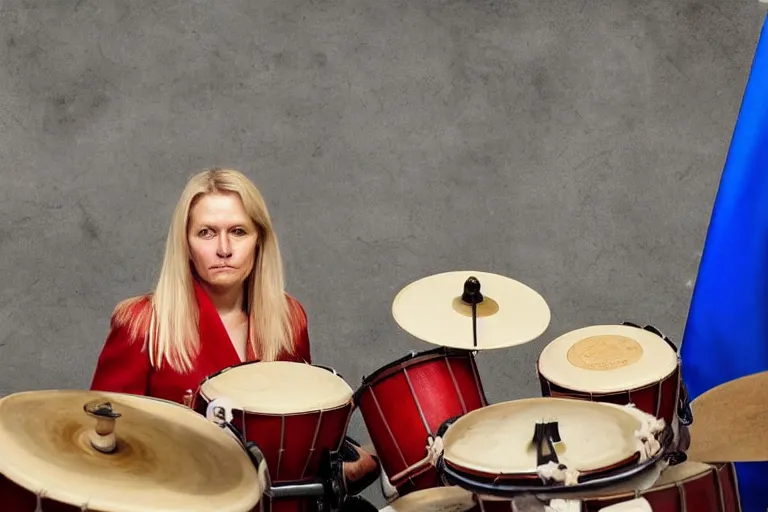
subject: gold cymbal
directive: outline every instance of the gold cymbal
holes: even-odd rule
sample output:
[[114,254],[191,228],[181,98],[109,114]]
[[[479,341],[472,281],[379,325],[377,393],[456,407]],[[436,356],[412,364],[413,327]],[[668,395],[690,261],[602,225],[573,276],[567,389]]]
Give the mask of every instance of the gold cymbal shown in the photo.
[[[78,507],[112,512],[191,511],[211,510],[245,512],[256,506],[263,492],[255,468],[239,443],[222,429],[190,409],[171,402],[125,394],[70,390],[20,392],[0,399],[0,473],[32,493]],[[110,441],[114,441],[114,450],[109,454]]]
[[724,383],[706,392],[692,401],[691,406],[694,421],[689,428],[691,443],[687,452],[690,459],[706,462],[749,462],[768,461],[768,442],[764,436],[768,425],[768,403],[765,399],[765,390],[768,386],[768,371],[750,375]]
[[[401,290],[393,300],[392,311],[395,320],[402,329],[418,339],[439,346],[473,350],[485,350],[509,347],[529,342],[539,337],[548,327],[551,317],[549,306],[540,294],[526,285],[510,278],[491,273],[476,271],[453,271],[429,276],[413,282]],[[473,331],[472,304],[464,299],[465,285],[470,277],[476,278],[483,301],[477,304],[477,347],[473,345]]]

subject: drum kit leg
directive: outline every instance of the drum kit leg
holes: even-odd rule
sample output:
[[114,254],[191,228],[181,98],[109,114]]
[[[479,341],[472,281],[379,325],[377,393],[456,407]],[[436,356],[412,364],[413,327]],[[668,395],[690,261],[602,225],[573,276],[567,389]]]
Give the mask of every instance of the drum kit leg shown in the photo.
[[[537,292],[516,280],[490,273],[459,271],[433,275],[410,284],[396,295],[391,309],[395,320],[406,333],[438,347],[410,353],[373,371],[355,390],[334,369],[325,366],[284,362],[251,362],[233,366],[205,378],[186,405],[133,395],[87,391],[27,391],[0,398],[0,510],[39,512],[99,511],[104,512],[216,511],[223,512],[349,512],[378,510],[344,480],[344,463],[354,459],[354,442],[346,435],[352,413],[359,409],[380,468],[378,474],[387,512],[661,512],[741,512],[733,461],[768,460],[768,445],[756,442],[748,425],[729,439],[722,404],[737,403],[753,417],[768,372],[751,380],[735,381],[689,404],[674,343],[655,327],[627,322],[584,327],[559,336],[544,348],[536,365],[543,396],[489,404],[475,359],[478,352],[513,347],[539,338],[550,325],[550,308]],[[757,422],[768,423],[765,410]]]

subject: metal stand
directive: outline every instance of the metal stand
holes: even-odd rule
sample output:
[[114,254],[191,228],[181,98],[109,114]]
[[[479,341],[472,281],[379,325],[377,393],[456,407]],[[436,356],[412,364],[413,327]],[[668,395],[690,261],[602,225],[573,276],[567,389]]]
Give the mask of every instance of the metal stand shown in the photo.
[[[263,495],[272,499],[301,498],[316,498],[318,512],[338,512],[342,507],[346,499],[346,494],[343,482],[343,462],[337,452],[330,452],[326,451],[322,458],[320,475],[315,479],[300,483],[281,483],[273,485],[267,471],[266,476],[267,480]],[[265,463],[263,454],[256,444],[252,442],[246,442],[245,448],[256,468],[260,470]]]

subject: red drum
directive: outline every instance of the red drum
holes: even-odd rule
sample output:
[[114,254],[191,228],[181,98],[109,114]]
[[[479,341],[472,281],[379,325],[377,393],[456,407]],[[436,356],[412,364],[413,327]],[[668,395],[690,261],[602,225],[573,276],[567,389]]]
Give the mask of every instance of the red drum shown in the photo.
[[[569,501],[579,503],[579,507],[572,509],[581,512],[620,512],[623,504],[635,503],[635,500],[654,512],[741,512],[741,508],[735,471],[733,464],[729,463],[709,465],[689,460],[678,465],[668,467],[652,485],[642,490],[632,491],[637,479],[605,489],[590,491],[579,497],[572,497]],[[511,500],[482,496],[476,496],[477,505],[471,512],[509,512],[513,509]],[[641,506],[627,510],[645,510]]]
[[[542,393],[546,397],[559,397],[611,403],[622,405],[632,403],[641,410],[663,420],[675,429],[680,415],[687,416],[687,401],[681,381],[679,360],[674,345],[656,330],[649,326],[642,328],[631,325],[599,325],[580,329],[564,334],[545,347],[539,358],[537,367]],[[691,423],[681,416],[685,424]]]
[[438,436],[438,430],[445,421],[485,406],[487,402],[472,352],[442,347],[420,353],[414,352],[383,367],[364,379],[355,396],[355,403],[359,408],[373,445],[380,460],[384,475],[401,496],[416,490],[442,486],[442,482],[431,460],[427,449],[430,439]]
[[[221,407],[230,412],[232,425],[239,430],[245,441],[256,443],[265,458],[272,486],[313,483],[320,478],[324,456],[339,450],[346,434],[353,408],[353,391],[343,379],[328,368],[301,363],[287,362],[247,362],[228,368],[205,379],[199,387],[195,401],[195,410],[210,418],[213,408]],[[263,500],[266,512],[301,512],[317,510],[317,499],[312,497],[270,498],[266,494]]]

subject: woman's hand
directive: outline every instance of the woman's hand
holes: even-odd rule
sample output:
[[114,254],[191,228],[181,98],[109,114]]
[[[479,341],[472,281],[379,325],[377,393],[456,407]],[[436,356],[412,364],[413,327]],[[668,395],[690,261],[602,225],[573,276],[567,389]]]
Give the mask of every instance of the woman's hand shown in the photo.
[[378,478],[379,465],[376,459],[369,453],[355,444],[349,443],[348,447],[353,449],[356,453],[356,457],[349,457],[357,460],[347,460],[343,462],[343,469],[344,479],[348,488],[352,487],[356,491],[351,494],[356,494],[361,491],[371,483],[369,483],[360,489],[355,489],[357,483],[372,477],[375,474]]

